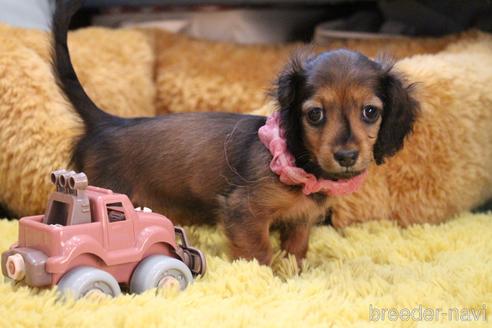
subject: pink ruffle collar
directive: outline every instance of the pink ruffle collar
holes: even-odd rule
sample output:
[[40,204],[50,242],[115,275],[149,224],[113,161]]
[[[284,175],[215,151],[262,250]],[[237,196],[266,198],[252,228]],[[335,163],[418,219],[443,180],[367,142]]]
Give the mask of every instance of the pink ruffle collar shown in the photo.
[[283,131],[280,127],[280,116],[278,112],[274,112],[271,116],[267,118],[266,124],[259,129],[258,134],[261,141],[269,150],[273,157],[270,165],[270,169],[279,176],[280,181],[288,185],[302,185],[304,194],[307,195],[314,193],[321,192],[331,196],[340,195],[344,195],[352,193],[359,189],[367,176],[367,170],[359,175],[349,179],[335,181],[323,179],[318,179],[312,174],[308,173],[303,169],[296,166],[294,157],[287,149],[286,142]]

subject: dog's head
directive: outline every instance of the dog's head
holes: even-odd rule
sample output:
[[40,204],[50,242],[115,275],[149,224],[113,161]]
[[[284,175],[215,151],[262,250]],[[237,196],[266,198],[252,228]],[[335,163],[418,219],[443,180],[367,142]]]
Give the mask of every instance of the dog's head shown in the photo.
[[385,157],[391,156],[402,148],[405,136],[410,133],[418,110],[418,103],[412,95],[412,89],[392,68],[392,64],[387,60],[374,61],[359,53],[346,50],[336,50],[313,56],[296,54],[279,76],[276,88],[276,95],[281,116],[281,124],[285,132],[288,147],[295,157],[297,165],[318,176],[330,179],[349,178],[363,172],[374,159],[377,164],[383,163]]

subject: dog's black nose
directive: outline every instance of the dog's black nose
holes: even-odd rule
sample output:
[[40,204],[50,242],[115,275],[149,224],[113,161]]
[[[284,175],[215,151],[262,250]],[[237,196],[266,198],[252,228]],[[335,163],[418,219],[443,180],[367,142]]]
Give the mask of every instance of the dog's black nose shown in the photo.
[[359,154],[357,150],[341,150],[337,152],[334,155],[335,160],[342,166],[345,167],[349,167],[355,164]]

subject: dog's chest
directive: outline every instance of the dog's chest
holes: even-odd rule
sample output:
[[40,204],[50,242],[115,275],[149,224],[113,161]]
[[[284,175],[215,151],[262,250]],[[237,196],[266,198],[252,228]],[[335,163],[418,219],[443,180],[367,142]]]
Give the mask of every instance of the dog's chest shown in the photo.
[[281,208],[280,218],[286,220],[307,220],[312,222],[317,220],[321,217],[324,217],[328,208],[328,199],[327,195],[321,193],[317,193],[313,194],[307,196],[301,193],[296,193],[296,194],[282,210]]

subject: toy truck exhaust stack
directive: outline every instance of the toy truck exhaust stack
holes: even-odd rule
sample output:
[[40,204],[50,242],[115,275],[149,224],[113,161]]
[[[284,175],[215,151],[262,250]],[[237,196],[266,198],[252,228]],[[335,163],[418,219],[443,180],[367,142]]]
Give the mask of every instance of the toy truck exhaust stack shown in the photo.
[[127,286],[132,293],[140,293],[148,289],[175,286],[183,290],[193,281],[193,276],[205,274],[206,261],[201,251],[189,246],[184,229],[175,227],[169,219],[160,214],[135,209],[127,196],[123,194],[114,193],[110,190],[88,185],[86,174],[72,171],[61,170],[51,173],[51,179],[57,190],[50,195],[46,214],[21,218],[19,222],[19,240],[2,254],[1,264],[4,276],[33,287],[50,287],[57,285],[61,293],[70,292],[75,299],[90,294],[101,293],[117,297],[121,292],[119,284]]

